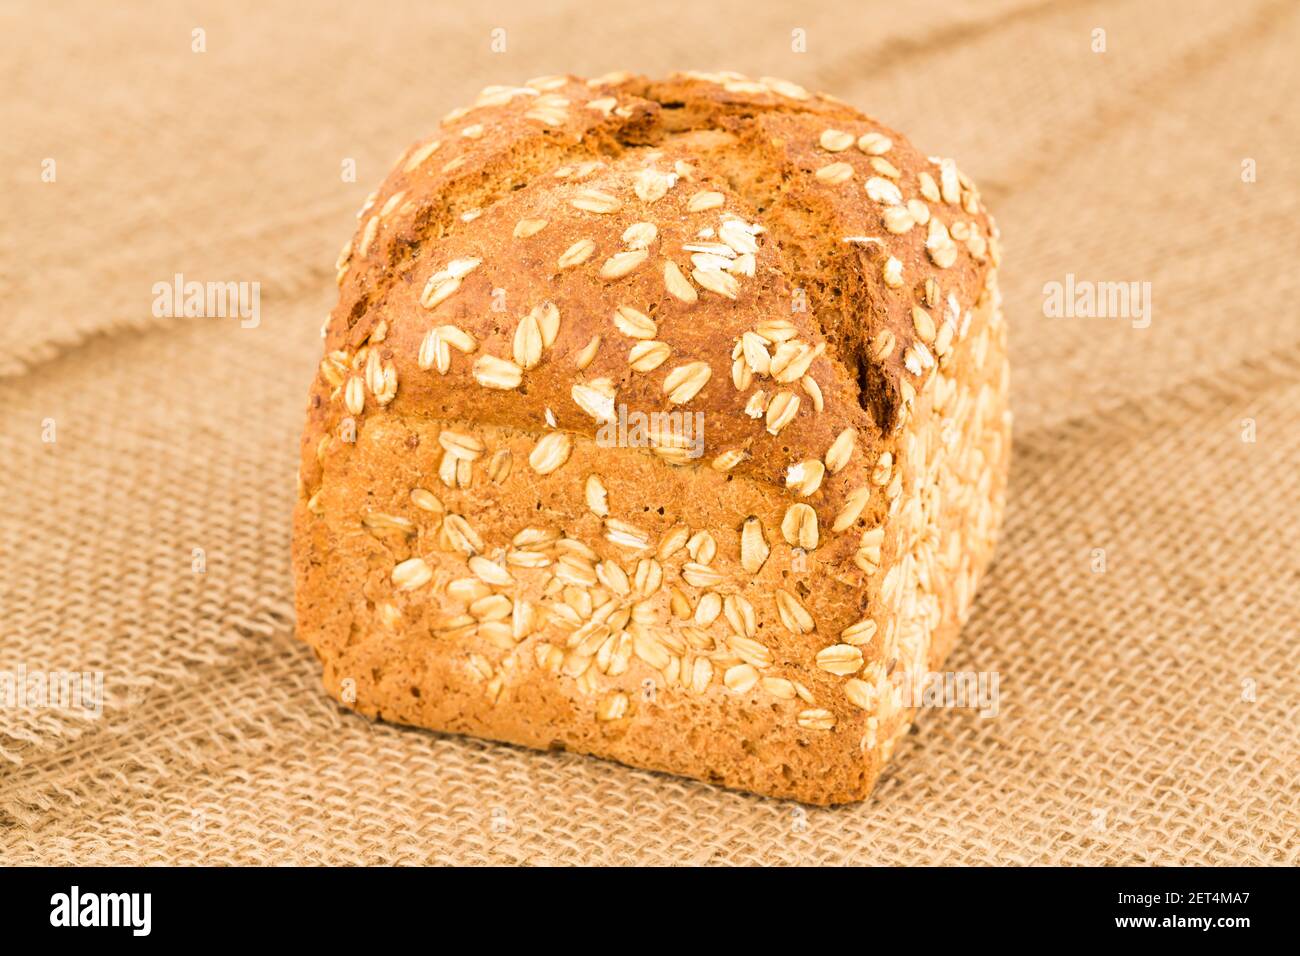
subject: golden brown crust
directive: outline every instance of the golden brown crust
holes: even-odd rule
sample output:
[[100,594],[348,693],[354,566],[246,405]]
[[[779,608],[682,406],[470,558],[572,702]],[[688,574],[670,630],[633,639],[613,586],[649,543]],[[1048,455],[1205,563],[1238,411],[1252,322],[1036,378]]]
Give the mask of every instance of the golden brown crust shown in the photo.
[[[954,640],[996,533],[1008,450],[1003,336],[994,275],[997,236],[972,185],[948,162],[922,158],[901,136],[836,101],[779,81],[691,73],[656,82],[622,76],[587,82],[564,76],[485,91],[477,107],[449,115],[437,136],[412,146],[368,204],[339,263],[341,298],[326,329],[326,357],[312,388],[294,533],[300,632],[323,659],[327,686],[369,715],[540,746],[555,745],[762,792],[824,803],[863,798],[909,717],[889,690],[898,668],[934,666]],[[609,447],[607,421],[626,414],[702,416],[699,445],[652,424],[649,447]]]

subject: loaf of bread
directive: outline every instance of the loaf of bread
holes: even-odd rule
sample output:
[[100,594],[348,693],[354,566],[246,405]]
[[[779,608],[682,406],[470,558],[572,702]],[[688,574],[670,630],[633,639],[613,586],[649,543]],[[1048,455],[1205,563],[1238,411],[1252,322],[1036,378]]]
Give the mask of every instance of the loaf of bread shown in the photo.
[[833,98],[778,79],[688,72],[658,82],[622,73],[588,81],[563,75],[485,89],[474,105],[446,115],[436,133],[410,147],[364,207],[336,266],[341,296],[324,329],[325,354],[311,388],[293,536],[299,631],[322,662],[326,690],[360,713],[386,721],[601,757],[767,795],[825,804],[864,799],[915,714],[907,682],[938,667],[953,646],[993,549],[1003,505],[1010,436],[1004,330],[996,281],[998,235],[974,185],[950,160],[924,157],[899,134]]

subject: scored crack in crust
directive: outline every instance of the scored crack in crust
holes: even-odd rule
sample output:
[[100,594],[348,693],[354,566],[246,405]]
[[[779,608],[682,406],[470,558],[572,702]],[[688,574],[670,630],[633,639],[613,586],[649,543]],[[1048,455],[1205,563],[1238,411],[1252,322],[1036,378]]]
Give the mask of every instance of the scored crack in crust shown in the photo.
[[905,679],[937,667],[954,643],[992,550],[1002,510],[1010,439],[1005,338],[996,281],[999,238],[972,182],[949,160],[923,157],[897,133],[834,99],[781,80],[689,72],[656,82],[622,73],[588,81],[562,75],[484,90],[475,106],[448,114],[438,134],[409,148],[365,206],[336,266],[341,296],[324,329],[325,355],[312,385],[293,535],[299,631],[323,662],[326,688],[363,714],[448,731],[593,754],[771,795],[827,804],[865,798],[913,715]]

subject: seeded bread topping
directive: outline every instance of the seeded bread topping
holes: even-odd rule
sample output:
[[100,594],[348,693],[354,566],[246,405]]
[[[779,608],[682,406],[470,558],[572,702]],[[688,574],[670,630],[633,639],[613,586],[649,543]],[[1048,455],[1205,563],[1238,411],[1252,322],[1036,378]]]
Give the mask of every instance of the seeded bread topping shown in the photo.
[[447,731],[588,753],[762,793],[826,804],[864,798],[912,716],[901,692],[903,677],[934,669],[952,647],[995,543],[1009,450],[1005,337],[996,282],[998,235],[973,183],[949,160],[923,157],[900,135],[839,102],[784,81],[727,74],[679,74],[659,82],[622,74],[586,81],[562,75],[489,90],[407,151],[364,207],[336,266],[341,296],[324,329],[325,353],[309,397],[294,540],[300,634],[322,659],[326,688],[363,714]]

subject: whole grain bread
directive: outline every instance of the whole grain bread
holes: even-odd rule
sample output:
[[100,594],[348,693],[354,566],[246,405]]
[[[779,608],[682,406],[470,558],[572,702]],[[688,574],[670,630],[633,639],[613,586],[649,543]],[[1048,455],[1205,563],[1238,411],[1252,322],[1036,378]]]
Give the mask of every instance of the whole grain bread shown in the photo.
[[656,81],[621,73],[587,81],[564,75],[484,90],[474,105],[448,114],[435,135],[411,146],[359,214],[359,227],[338,258],[339,301],[323,331],[326,353],[311,387],[293,539],[299,634],[321,658],[327,691],[366,716],[543,748],[567,749],[819,805],[865,798],[912,716],[907,681],[938,666],[952,647],[993,549],[1002,509],[1010,440],[1005,339],[996,280],[999,240],[974,185],[950,160],[924,157],[896,132],[834,99],[777,79],[691,72]]

